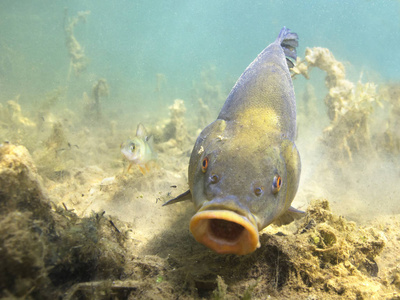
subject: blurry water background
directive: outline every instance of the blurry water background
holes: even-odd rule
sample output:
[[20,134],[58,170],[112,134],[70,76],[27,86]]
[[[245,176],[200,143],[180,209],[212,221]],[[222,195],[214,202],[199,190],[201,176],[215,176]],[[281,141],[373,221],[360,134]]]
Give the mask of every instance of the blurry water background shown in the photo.
[[[134,134],[138,122],[146,124],[158,119],[168,117],[168,108],[176,98],[184,99],[187,110],[187,119],[196,114],[197,98],[207,94],[207,85],[211,86],[211,98],[206,99],[212,114],[209,121],[216,117],[224,101],[235,81],[258,53],[274,40],[282,27],[286,26],[299,35],[298,57],[304,57],[305,48],[318,46],[330,49],[337,60],[345,64],[348,79],[355,83],[360,79],[364,82],[370,81],[376,84],[399,81],[400,55],[396,52],[400,47],[400,1],[299,1],[295,0],[279,1],[257,1],[215,0],[193,1],[189,0],[171,1],[138,0],[114,1],[94,0],[64,1],[0,0],[0,103],[4,103],[20,94],[18,102],[27,115],[50,92],[56,89],[62,89],[61,101],[55,105],[55,110],[69,109],[77,114],[82,108],[82,96],[85,92],[90,95],[93,86],[99,78],[106,78],[110,92],[102,104],[106,115],[117,122],[120,129],[125,128]],[[71,67],[64,29],[69,20],[82,11],[91,12],[86,17],[86,22],[79,22],[74,28],[74,35],[83,48],[87,61],[87,68],[76,77]],[[324,82],[325,73],[314,69],[310,81],[314,87],[318,102],[320,125],[315,134],[318,138],[329,121],[323,99],[327,92]],[[307,157],[305,142],[297,141],[303,160],[302,188],[312,170],[308,167],[313,158]],[[307,81],[299,76],[294,82],[298,105],[301,101]],[[104,141],[108,138],[108,131],[104,131]]]
[[[163,101],[170,101],[175,98],[189,99],[193,82],[199,79],[201,71],[214,66],[215,79],[224,83],[224,92],[228,93],[232,83],[263,48],[275,39],[282,26],[286,26],[300,35],[299,57],[304,54],[305,47],[322,46],[330,49],[339,61],[349,62],[349,78],[356,82],[361,72],[375,80],[399,80],[400,55],[395,55],[399,45],[400,5],[399,1],[240,1],[225,0],[217,1],[24,1],[1,0],[0,6],[0,99],[13,98],[16,93],[21,93],[21,103],[32,101],[35,97],[60,86],[68,86],[68,95],[65,100],[72,103],[98,76],[106,78],[110,85],[112,101],[108,104],[116,107],[134,102],[137,110],[144,110],[160,106],[155,96],[156,74],[164,74],[166,81],[162,95]],[[68,8],[68,17],[75,16],[78,11],[90,11],[86,22],[75,26],[75,36],[84,49],[89,61],[87,70],[78,77],[71,76],[67,79],[70,62],[65,44],[64,25],[64,8]]]

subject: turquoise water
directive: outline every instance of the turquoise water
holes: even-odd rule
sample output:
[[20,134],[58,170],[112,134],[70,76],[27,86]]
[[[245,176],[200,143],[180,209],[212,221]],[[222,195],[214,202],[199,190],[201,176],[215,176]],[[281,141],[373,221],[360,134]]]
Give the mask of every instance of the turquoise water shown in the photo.
[[[400,42],[400,1],[272,1],[150,1],[12,1],[1,0],[0,5],[0,96],[3,100],[21,94],[21,102],[34,95],[40,95],[59,86],[69,86],[69,98],[80,95],[94,78],[103,77],[107,79],[115,102],[129,102],[134,94],[146,101],[146,105],[153,105],[157,73],[165,74],[166,81],[163,95],[167,100],[177,98],[188,99],[193,82],[199,79],[202,70],[214,65],[216,79],[223,81],[224,93],[228,93],[231,85],[258,53],[274,39],[282,26],[286,26],[299,34],[300,40],[298,55],[302,56],[306,47],[319,46],[329,48],[339,61],[348,62],[350,75],[357,80],[361,72],[373,79],[397,81],[399,77],[400,56],[395,54]],[[77,78],[71,76],[68,82],[69,60],[63,28],[64,8],[68,8],[68,17],[75,16],[78,11],[90,11],[86,23],[79,23],[75,28],[75,36],[84,49],[89,62],[86,70]]]

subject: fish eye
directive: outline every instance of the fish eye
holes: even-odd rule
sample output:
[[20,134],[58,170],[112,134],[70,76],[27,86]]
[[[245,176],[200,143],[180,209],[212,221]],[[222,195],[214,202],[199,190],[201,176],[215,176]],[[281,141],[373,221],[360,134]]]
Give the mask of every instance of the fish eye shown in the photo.
[[202,172],[205,173],[208,167],[208,157],[205,157],[202,162]]
[[254,190],[255,195],[258,196],[262,195],[264,188],[262,187],[255,187]]
[[275,175],[273,181],[272,187],[272,191],[275,195],[279,191],[282,185],[282,180],[280,176],[279,175]]
[[130,150],[133,152],[135,149],[135,144],[132,143],[130,146]]
[[218,182],[219,180],[219,179],[218,175],[213,174],[210,178],[212,184],[214,184]]

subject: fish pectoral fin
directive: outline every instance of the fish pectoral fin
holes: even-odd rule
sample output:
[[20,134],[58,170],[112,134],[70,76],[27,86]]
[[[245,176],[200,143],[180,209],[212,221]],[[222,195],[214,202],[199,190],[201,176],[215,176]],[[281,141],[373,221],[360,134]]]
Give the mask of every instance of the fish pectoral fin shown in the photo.
[[143,168],[139,165],[138,164],[139,169],[144,176],[146,172],[144,168]]
[[299,216],[299,218],[303,217],[305,213],[304,211],[297,209],[292,206],[290,206],[288,210],[288,212],[296,214],[300,215]]
[[163,204],[162,206],[164,206],[180,202],[193,199],[192,198],[192,196],[190,190],[187,190],[187,191],[181,194],[175,198],[172,199]]
[[291,206],[286,212],[277,219],[274,222],[275,225],[279,226],[286,225],[305,216],[305,212],[297,209]]

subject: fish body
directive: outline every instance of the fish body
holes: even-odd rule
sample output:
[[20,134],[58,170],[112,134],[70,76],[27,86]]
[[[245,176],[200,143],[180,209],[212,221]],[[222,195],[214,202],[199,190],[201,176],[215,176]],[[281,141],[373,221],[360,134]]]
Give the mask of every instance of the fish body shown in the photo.
[[147,131],[143,125],[139,123],[137,128],[136,137],[121,144],[121,152],[124,156],[130,163],[128,171],[133,164],[139,165],[138,166],[143,175],[146,171],[144,170],[149,170],[148,163],[157,159],[157,154],[154,150],[153,143],[153,138],[147,134]]
[[169,202],[173,203],[191,197],[197,211],[190,221],[190,230],[197,241],[219,253],[231,253],[242,255],[250,253],[260,246],[258,232],[270,224],[287,215],[301,213],[290,206],[297,191],[301,167],[299,154],[294,143],[296,128],[296,102],[289,67],[293,65],[287,58],[296,59],[297,35],[284,27],[276,40],[261,52],[255,60],[251,63],[238,80],[229,95],[217,119],[201,132],[194,146],[189,163],[189,191]]

